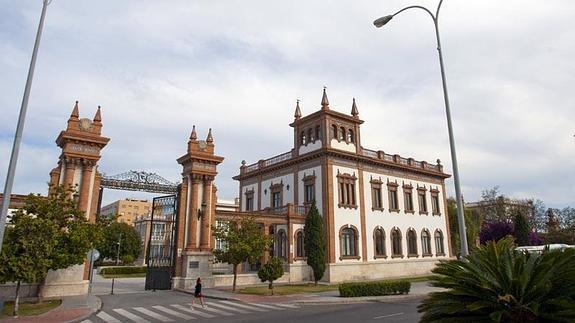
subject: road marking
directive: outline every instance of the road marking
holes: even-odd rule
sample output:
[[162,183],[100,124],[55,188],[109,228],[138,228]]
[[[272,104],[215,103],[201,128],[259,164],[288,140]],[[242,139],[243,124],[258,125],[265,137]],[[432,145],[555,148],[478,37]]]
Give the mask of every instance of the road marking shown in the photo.
[[250,312],[237,308],[231,307],[226,305],[215,303],[217,302],[212,302],[208,305],[210,306],[214,306],[228,310],[229,310],[244,314],[249,314]]
[[129,312],[123,309],[113,309],[113,311],[135,322],[140,322],[138,323],[145,322],[151,323],[151,322],[139,316]]
[[96,316],[108,323],[121,323],[121,321],[104,312],[100,311]]
[[378,319],[392,317],[402,315],[405,313],[401,312],[399,313],[397,313],[386,315],[374,317],[373,319]]
[[[171,306],[176,308],[179,310],[186,312],[203,317],[207,318],[211,318],[215,317],[215,316],[211,314],[205,313],[201,311],[194,309],[178,304],[171,305]],[[207,308],[203,308],[204,311],[208,311],[209,309]],[[194,307],[202,308],[197,305]]]
[[269,310],[256,307],[246,305],[235,302],[227,301],[220,301],[220,303],[229,304],[227,305],[235,306],[243,308],[260,312],[266,312]]
[[286,304],[276,303],[278,304],[273,304],[273,306],[278,306],[288,308],[294,309],[301,308],[297,305],[291,304]]
[[257,306],[269,309],[276,310],[284,310],[287,308],[282,307],[278,307],[274,305],[265,304],[261,303],[253,303],[247,302],[245,303],[253,306]]
[[[202,309],[202,310],[211,312],[225,316],[232,316],[236,314],[232,313],[231,313],[210,307],[211,302],[207,307]],[[188,311],[191,313],[196,313],[197,311],[178,304],[174,304],[176,305],[170,305],[172,306],[179,309],[183,310]],[[195,303],[194,307],[199,308],[201,308],[201,306]],[[202,313],[202,315],[211,315],[206,313]]]
[[84,320],[79,323],[92,323],[92,321],[91,321],[87,319],[88,320]]
[[163,322],[172,322],[173,320],[160,314],[154,312],[142,307],[134,307],[133,309],[142,313],[146,315],[154,318]]
[[154,308],[158,310],[166,313],[183,319],[188,320],[196,319],[196,318],[173,310],[165,307],[163,306],[158,305],[156,306],[151,306]]

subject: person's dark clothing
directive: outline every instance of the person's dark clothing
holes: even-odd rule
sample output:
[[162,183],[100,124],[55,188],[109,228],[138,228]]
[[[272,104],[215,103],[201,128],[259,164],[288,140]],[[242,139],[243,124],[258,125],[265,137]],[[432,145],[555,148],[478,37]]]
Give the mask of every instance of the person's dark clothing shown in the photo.
[[201,283],[197,283],[195,287],[195,289],[194,296],[197,297],[201,297],[203,296],[201,292],[202,288],[202,287]]

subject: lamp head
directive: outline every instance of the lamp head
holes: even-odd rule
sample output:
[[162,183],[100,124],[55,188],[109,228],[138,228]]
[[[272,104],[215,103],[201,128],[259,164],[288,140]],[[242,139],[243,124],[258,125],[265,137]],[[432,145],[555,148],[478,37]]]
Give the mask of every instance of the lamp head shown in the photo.
[[393,15],[389,15],[382,17],[375,20],[373,23],[377,28],[379,28],[383,26],[389,22],[393,17]]

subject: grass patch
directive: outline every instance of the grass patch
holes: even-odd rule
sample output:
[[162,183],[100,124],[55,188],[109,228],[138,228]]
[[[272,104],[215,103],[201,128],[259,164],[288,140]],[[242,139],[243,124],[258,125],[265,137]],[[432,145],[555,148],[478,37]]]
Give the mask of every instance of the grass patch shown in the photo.
[[[21,302],[19,305],[19,316],[34,316],[38,315],[43,314],[59,306],[63,302],[59,300],[51,300],[45,301],[40,304],[36,303],[25,303]],[[8,318],[12,317],[12,313],[14,306],[14,301],[8,301],[4,303],[4,307],[1,318]]]
[[428,275],[429,276],[419,276],[415,277],[401,278],[401,280],[408,281],[412,283],[415,282],[423,282],[428,281],[430,280],[432,276]]
[[[315,293],[329,291],[338,290],[338,285],[327,285],[319,284],[316,286],[313,284],[301,284],[297,285],[282,285],[274,286],[274,295],[288,295],[306,293]],[[267,286],[259,286],[255,287],[248,287],[240,289],[239,293],[243,294],[262,295],[260,296],[270,295],[270,292]]]
[[146,273],[133,273],[131,274],[102,274],[100,275],[104,278],[112,279],[110,278],[137,278],[146,277]]

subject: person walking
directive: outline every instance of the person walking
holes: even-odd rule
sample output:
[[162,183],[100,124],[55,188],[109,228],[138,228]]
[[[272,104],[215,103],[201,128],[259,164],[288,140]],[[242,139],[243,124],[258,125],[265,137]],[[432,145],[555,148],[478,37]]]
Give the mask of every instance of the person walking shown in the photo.
[[194,307],[195,301],[199,298],[201,304],[203,308],[204,308],[208,307],[205,305],[204,296],[202,293],[202,288],[201,279],[199,276],[196,281],[194,296],[192,300],[191,308],[193,311]]

